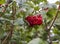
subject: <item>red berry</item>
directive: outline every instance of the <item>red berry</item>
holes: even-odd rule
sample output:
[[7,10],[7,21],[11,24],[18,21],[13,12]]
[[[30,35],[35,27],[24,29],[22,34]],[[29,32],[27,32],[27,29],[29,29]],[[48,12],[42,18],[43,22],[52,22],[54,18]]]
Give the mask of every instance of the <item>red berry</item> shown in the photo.
[[37,15],[27,16],[25,20],[28,22],[30,26],[39,25],[41,25],[43,21],[42,18],[42,16],[38,14]]

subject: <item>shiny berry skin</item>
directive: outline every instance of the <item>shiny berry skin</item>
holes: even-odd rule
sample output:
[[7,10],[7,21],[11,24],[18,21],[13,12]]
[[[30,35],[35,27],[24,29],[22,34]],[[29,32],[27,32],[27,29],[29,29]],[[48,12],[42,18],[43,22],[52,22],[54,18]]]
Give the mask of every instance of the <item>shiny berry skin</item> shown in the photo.
[[38,25],[41,25],[43,22],[42,16],[39,14],[36,15],[28,16],[24,19],[29,23],[30,26]]

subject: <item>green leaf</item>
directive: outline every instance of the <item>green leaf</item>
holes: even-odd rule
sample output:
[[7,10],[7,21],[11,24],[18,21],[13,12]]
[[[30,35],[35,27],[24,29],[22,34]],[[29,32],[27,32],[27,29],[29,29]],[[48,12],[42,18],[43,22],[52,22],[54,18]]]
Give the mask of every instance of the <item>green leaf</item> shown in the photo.
[[50,18],[51,18],[56,15],[56,9],[53,9],[53,8],[49,10],[46,15]]
[[59,42],[58,41],[54,41],[54,42],[51,43],[53,44],[59,44]]
[[55,27],[53,30],[53,34],[54,33],[59,35],[60,34],[60,30],[59,29]]
[[30,0],[32,1],[36,4],[40,4],[38,3],[45,1],[43,2],[47,2],[47,0],[37,0],[39,1],[35,0]]
[[5,2],[5,0],[0,0],[0,4],[4,4]]
[[32,40],[27,44],[48,44],[48,42],[43,40],[39,38],[36,38]]
[[36,11],[40,9],[39,6],[35,6],[34,9],[35,11],[36,9]]
[[54,3],[58,5],[60,2],[58,1]]
[[31,7],[34,7],[35,5],[33,1],[27,1],[26,4],[27,4]]

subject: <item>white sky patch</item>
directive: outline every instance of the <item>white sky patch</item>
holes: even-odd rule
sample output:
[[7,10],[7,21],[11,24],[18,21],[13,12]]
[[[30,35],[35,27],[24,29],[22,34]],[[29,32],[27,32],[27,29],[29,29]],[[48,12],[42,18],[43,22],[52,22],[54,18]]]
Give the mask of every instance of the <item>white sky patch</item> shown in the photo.
[[50,3],[54,3],[59,0],[46,0]]

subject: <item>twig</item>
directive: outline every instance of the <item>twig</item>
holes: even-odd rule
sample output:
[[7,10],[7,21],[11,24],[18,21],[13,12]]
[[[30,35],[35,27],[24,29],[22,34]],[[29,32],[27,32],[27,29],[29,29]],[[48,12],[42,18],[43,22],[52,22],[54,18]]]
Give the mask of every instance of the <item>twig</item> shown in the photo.
[[46,18],[44,20],[45,28],[46,32],[48,30],[47,25]]
[[[49,44],[52,44],[52,41],[50,36],[50,32],[51,28],[53,25],[58,15],[59,11],[59,10],[58,8],[56,15],[53,19],[53,21],[52,21],[48,30],[48,34],[50,42]],[[60,4],[59,5],[60,7]]]
[[11,32],[9,32],[6,37],[3,41],[2,44],[4,44],[8,37],[9,37],[10,33]]
[[60,2],[59,5],[56,15],[53,19],[53,20],[50,25],[49,30],[49,32],[54,23],[58,15],[60,6]]
[[[13,32],[14,28],[14,24],[13,26],[15,18],[16,10],[15,2],[13,2],[12,5],[12,17],[13,23],[11,25],[10,30],[6,37],[3,41],[2,44],[5,44],[5,42],[9,40],[6,39],[10,38],[11,39]],[[6,44],[9,44],[7,42]]]
[[50,25],[49,30],[49,32],[54,23],[58,15],[59,11],[60,10],[58,10],[55,17],[54,18]]

